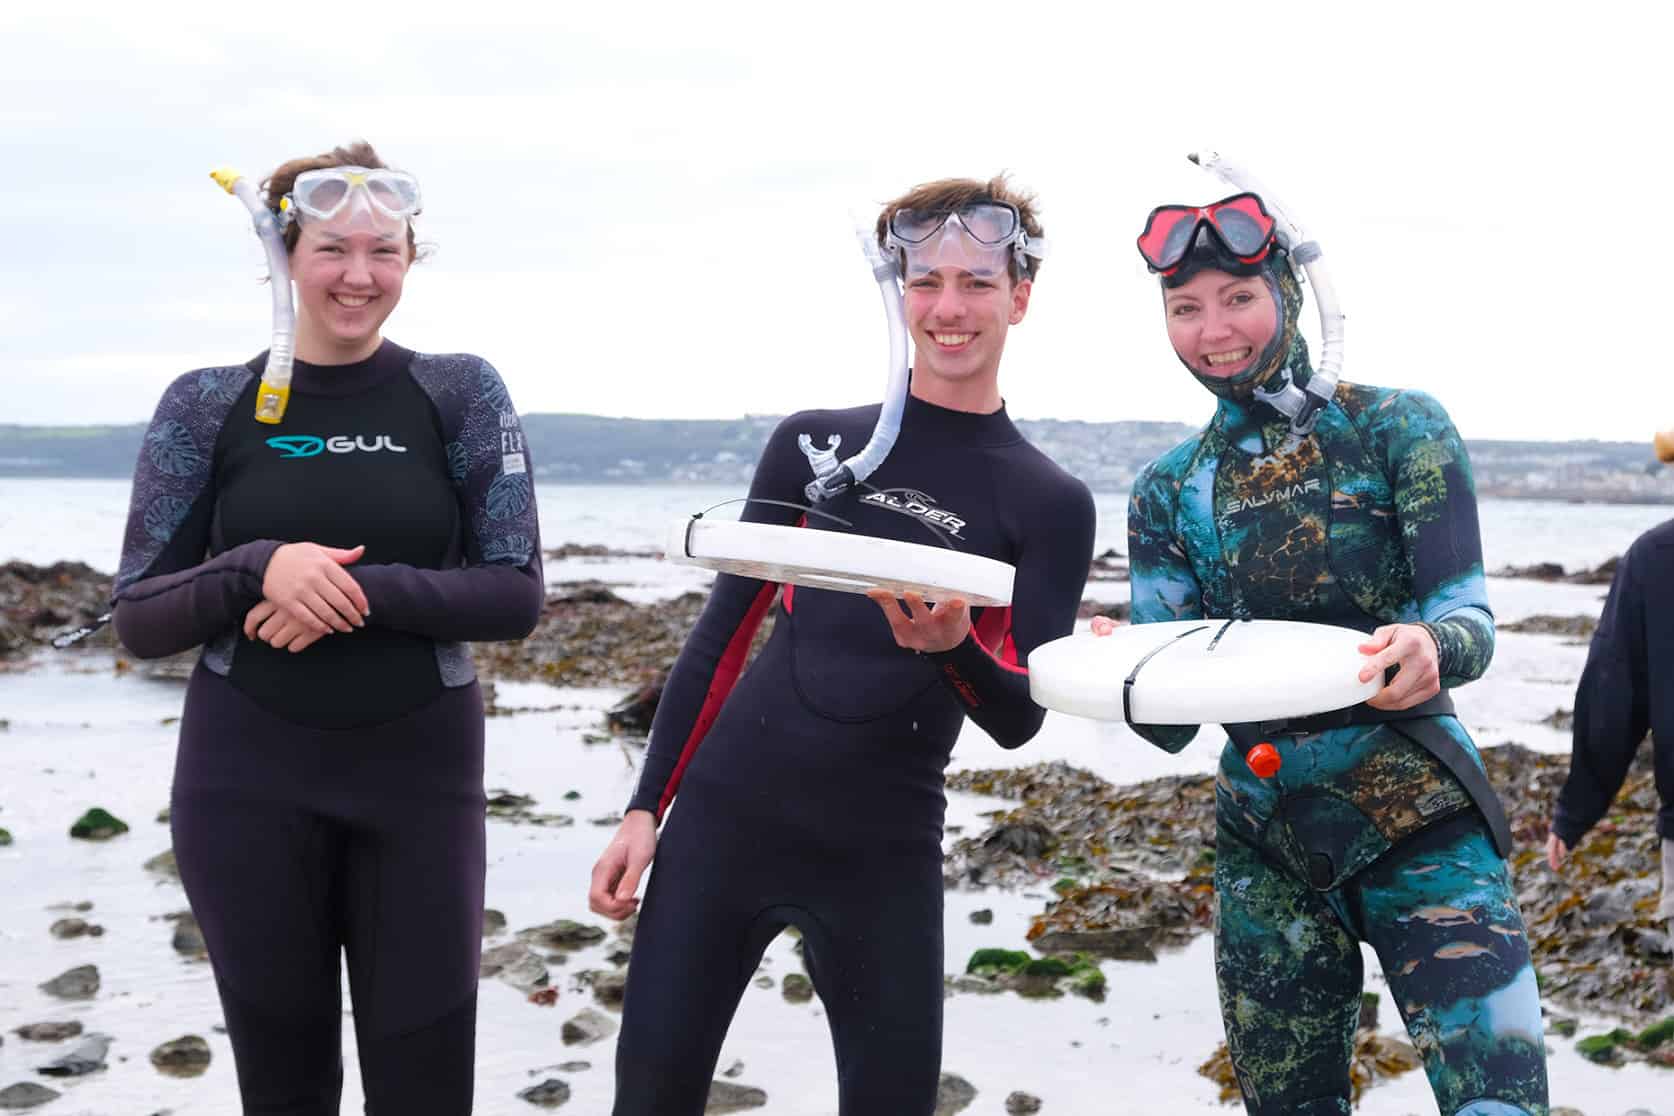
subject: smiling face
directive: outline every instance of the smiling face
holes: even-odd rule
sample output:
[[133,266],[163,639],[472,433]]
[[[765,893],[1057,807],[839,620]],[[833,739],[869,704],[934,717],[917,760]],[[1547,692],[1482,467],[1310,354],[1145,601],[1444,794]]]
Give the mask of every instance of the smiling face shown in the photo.
[[976,273],[947,265],[907,279],[904,296],[906,316],[915,351],[913,367],[915,395],[930,391],[932,401],[949,393],[968,398],[979,388],[995,385],[1007,331],[1025,317],[1032,287],[1030,280],[1014,281],[1005,274]]
[[313,364],[342,364],[367,358],[380,346],[382,325],[400,300],[406,273],[411,263],[405,221],[380,227],[363,221],[333,221],[321,223],[304,221],[289,260],[298,296],[297,357]]
[[1179,287],[1164,290],[1165,317],[1170,341],[1181,360],[1198,376],[1218,380],[1229,380],[1255,368],[1280,328],[1280,309],[1267,282],[1261,275],[1242,277],[1206,268]]

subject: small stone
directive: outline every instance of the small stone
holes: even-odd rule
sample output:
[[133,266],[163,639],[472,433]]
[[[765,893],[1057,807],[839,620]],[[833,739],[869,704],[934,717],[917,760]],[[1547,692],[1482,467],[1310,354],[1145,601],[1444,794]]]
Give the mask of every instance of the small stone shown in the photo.
[[127,824],[102,808],[96,807],[90,809],[70,827],[69,834],[72,838],[92,840],[106,840],[127,832],[129,828]]
[[953,1116],[968,1107],[976,1097],[978,1091],[969,1082],[957,1075],[943,1073],[939,1079],[934,1116]]
[[0,847],[10,846],[13,842],[13,835],[6,829],[0,826]]
[[112,1040],[108,1035],[90,1034],[68,1052],[37,1068],[38,1073],[48,1076],[68,1077],[85,1075],[105,1068],[105,1061]]
[[767,1094],[759,1088],[739,1085],[724,1081],[712,1081],[705,1109],[705,1114],[721,1114],[738,1112],[763,1107],[767,1102]]
[[736,1078],[744,1073],[745,1067],[745,1063],[741,1060],[734,1060],[722,1073],[723,1077],[730,1079]]
[[70,939],[86,936],[101,936],[104,929],[79,918],[66,918],[55,921],[49,928],[49,932],[53,937],[61,939]]
[[970,912],[969,916],[969,920],[972,924],[979,925],[991,925],[994,920],[994,912],[990,909],[984,908]]
[[517,1094],[519,1098],[538,1107],[549,1108],[556,1108],[567,1102],[571,1095],[570,1085],[558,1078],[549,1078],[536,1085],[521,1091]]
[[790,973],[782,980],[781,991],[782,995],[785,1000],[792,1003],[806,1003],[812,999],[815,991],[811,979],[806,975],[799,973]]
[[493,976],[525,993],[547,986],[551,978],[545,962],[522,942],[514,942],[485,951],[482,955],[478,974],[483,977]]
[[605,956],[606,960],[619,967],[627,964],[631,958],[631,950],[622,947],[618,947],[608,952]]
[[1361,996],[1360,1011],[1357,1029],[1375,1031],[1377,1027],[1379,996],[1377,992],[1363,992]]
[[206,1040],[199,1036],[188,1034],[160,1045],[151,1052],[150,1059],[155,1068],[166,1076],[181,1078],[190,1078],[199,1076],[205,1072],[211,1061],[211,1050]]
[[591,1069],[591,1063],[586,1061],[568,1061],[558,1065],[556,1068],[561,1072],[567,1072],[574,1073],[583,1072]]
[[59,903],[50,905],[46,909],[50,911],[70,911],[80,913],[85,913],[93,909],[93,901],[84,900],[73,902]]
[[207,945],[194,915],[188,909],[165,917],[174,923],[174,931],[171,940],[171,946],[178,953],[191,958],[207,958]]
[[592,945],[605,939],[607,933],[601,928],[567,919],[560,919],[550,923],[517,931],[516,938],[544,948],[573,950]]
[[179,872],[174,853],[171,848],[147,860],[143,866],[145,870],[150,871],[178,880]]
[[561,1039],[565,1045],[589,1045],[608,1037],[616,1032],[617,1026],[614,1021],[594,1008],[588,1007],[564,1023],[561,1029]]
[[1015,1091],[1007,1096],[1005,1103],[1005,1110],[1009,1116],[1028,1116],[1041,1111],[1042,1101],[1037,1097],[1022,1091]]
[[53,996],[63,999],[90,999],[97,993],[100,986],[100,976],[97,967],[92,965],[84,965],[75,967],[39,985],[42,990]]
[[622,1006],[625,997],[626,971],[605,971],[595,970],[584,974],[597,1002],[605,1006]]
[[169,824],[171,819],[171,808],[165,807],[157,813],[155,821],[159,824]]
[[80,1035],[83,1031],[83,1024],[78,1021],[65,1021],[61,1022],[44,1022],[24,1025],[15,1029],[14,1033],[27,1041],[44,1042],[57,1042]]
[[564,800],[569,801],[574,801],[579,800],[582,796],[580,791],[572,789],[563,795]]
[[20,1082],[0,1090],[0,1109],[9,1111],[30,1109],[46,1103],[59,1097],[58,1092],[32,1082]]
[[775,985],[774,977],[764,974],[757,977],[754,982],[755,986],[761,989],[772,989]]
[[483,937],[491,937],[504,932],[507,926],[506,916],[500,911],[493,909],[485,909],[483,915]]

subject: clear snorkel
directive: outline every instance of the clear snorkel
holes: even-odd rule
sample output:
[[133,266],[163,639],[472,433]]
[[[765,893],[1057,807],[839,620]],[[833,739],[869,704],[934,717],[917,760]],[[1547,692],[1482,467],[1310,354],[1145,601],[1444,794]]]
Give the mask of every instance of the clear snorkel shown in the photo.
[[272,298],[273,331],[269,353],[257,394],[255,419],[259,422],[276,425],[282,420],[289,396],[295,341],[295,316],[288,265],[288,254],[278,219],[267,206],[254,186],[237,171],[224,168],[211,172],[211,177],[224,189],[244,204],[251,214],[255,231],[267,254]]
[[1342,371],[1343,329],[1344,317],[1325,269],[1321,264],[1322,251],[1318,243],[1305,238],[1299,226],[1289,217],[1286,207],[1248,172],[1207,150],[1188,155],[1189,160],[1240,190],[1258,195],[1275,221],[1275,236],[1287,251],[1292,264],[1301,264],[1313,291],[1321,325],[1322,347],[1318,365],[1305,388],[1299,388],[1289,379],[1278,389],[1255,388],[1255,397],[1290,418],[1293,433],[1300,437],[1311,433],[1322,409],[1330,402]]
[[899,435],[909,382],[908,337],[902,292],[895,263],[884,254],[871,230],[857,218],[855,222],[856,235],[884,302],[889,330],[890,351],[889,377],[879,418],[871,437],[860,452],[841,462],[836,458],[842,437],[833,433],[824,449],[816,449],[811,435],[800,434],[797,441],[816,477],[805,486],[805,494],[811,503],[818,504],[865,480],[886,458]]

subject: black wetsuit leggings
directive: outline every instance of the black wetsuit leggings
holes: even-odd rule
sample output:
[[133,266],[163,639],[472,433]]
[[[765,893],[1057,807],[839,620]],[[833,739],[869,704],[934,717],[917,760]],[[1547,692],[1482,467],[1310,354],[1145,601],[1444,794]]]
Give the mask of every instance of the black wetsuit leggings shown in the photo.
[[192,680],[183,716],[171,806],[174,847],[183,883],[209,948],[247,1116],[337,1115],[342,1083],[340,958],[346,954],[368,1114],[466,1115],[472,1104],[475,1020],[485,865],[482,704],[476,684],[453,689],[415,712],[373,727],[344,730],[309,729],[285,722],[249,700],[227,680],[199,666]]
[[755,828],[688,787],[664,827],[635,935],[618,1050],[615,1116],[697,1116],[702,1113],[726,1030],[769,941],[788,924],[800,929],[806,966],[828,1015],[835,1045],[841,1116],[929,1116],[934,1110],[941,1055],[943,962],[941,854],[936,846],[834,848],[827,842],[799,841],[790,827]]

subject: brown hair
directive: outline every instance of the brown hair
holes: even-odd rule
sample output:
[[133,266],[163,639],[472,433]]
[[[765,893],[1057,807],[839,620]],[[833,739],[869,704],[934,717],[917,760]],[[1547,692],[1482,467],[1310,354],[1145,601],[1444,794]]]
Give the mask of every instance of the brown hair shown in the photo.
[[[879,246],[884,248],[891,218],[900,210],[911,209],[938,215],[951,214],[970,204],[985,202],[1007,202],[1018,210],[1024,231],[1033,240],[1044,236],[1036,211],[1037,197],[1012,186],[1007,175],[1002,172],[985,182],[963,178],[949,178],[918,185],[899,197],[885,204],[876,222],[875,233]],[[1041,262],[1036,256],[1021,256],[1022,275],[1013,278],[1035,279]]]
[[[268,208],[278,215],[282,199],[291,192],[298,176],[306,172],[340,166],[356,166],[371,169],[388,169],[387,165],[367,141],[358,140],[346,145],[335,147],[328,153],[288,160],[275,169],[262,186]],[[293,221],[284,230],[283,237],[288,252],[294,250],[300,234],[299,225]],[[409,257],[416,261],[418,255],[416,239],[412,223],[409,219],[407,230]]]

